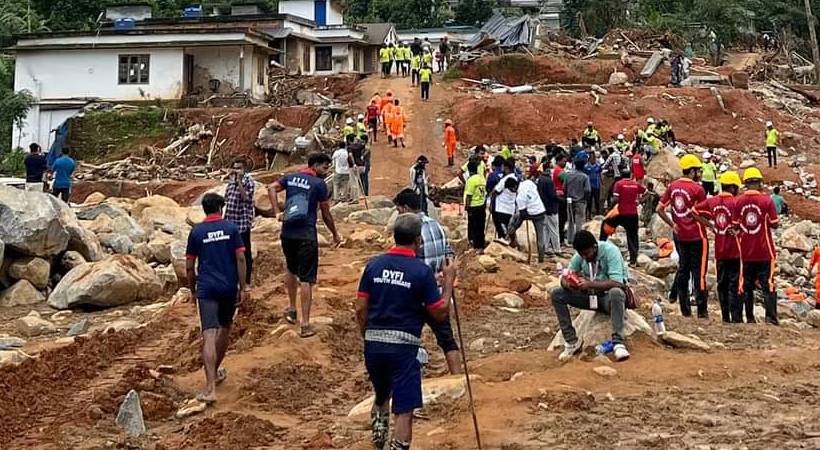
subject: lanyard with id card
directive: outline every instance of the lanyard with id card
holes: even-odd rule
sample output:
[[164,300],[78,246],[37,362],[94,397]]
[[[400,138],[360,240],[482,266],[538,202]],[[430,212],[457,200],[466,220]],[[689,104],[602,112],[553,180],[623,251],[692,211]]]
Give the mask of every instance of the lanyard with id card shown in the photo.
[[[589,305],[590,309],[597,310],[598,308],[598,297],[596,293],[589,294]],[[593,281],[597,278],[596,277],[598,267],[598,263],[588,263],[589,265],[590,280]]]

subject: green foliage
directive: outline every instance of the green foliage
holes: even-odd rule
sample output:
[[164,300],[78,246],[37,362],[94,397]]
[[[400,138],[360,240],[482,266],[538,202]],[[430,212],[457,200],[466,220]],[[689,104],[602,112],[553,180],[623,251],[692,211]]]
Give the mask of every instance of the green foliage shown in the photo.
[[25,171],[24,161],[27,154],[19,147],[3,153],[0,157],[0,174],[8,176],[16,176],[23,175]]
[[22,127],[22,122],[35,100],[29,91],[25,91],[17,92],[13,92],[13,76],[14,66],[10,61],[0,60],[0,152],[5,151],[11,148],[13,143],[13,130]]
[[381,21],[395,24],[397,28],[413,28],[436,27],[441,26],[447,17],[444,12],[445,0],[371,0],[369,6],[369,13],[371,17],[377,18]]
[[497,3],[493,0],[461,0],[457,5],[455,9],[455,23],[462,25],[477,25],[479,26],[492,16],[493,12],[493,8]]
[[459,67],[451,67],[446,70],[442,76],[442,79],[446,81],[458,80],[464,77],[463,70]]
[[147,107],[132,111],[100,111],[88,113],[72,122],[72,135],[76,141],[80,142],[77,156],[81,159],[92,161],[105,157],[110,158],[115,155],[125,154],[145,143],[164,136],[174,134],[173,123],[163,121],[166,113],[164,108],[156,107]]

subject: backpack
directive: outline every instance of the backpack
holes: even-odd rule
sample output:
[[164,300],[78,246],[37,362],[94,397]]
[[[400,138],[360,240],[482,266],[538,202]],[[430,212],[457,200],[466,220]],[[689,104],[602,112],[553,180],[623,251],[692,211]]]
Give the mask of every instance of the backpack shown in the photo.
[[284,207],[284,212],[283,223],[286,224],[293,225],[305,223],[307,220],[309,208],[308,195],[308,191],[301,191],[293,195],[287,197]]

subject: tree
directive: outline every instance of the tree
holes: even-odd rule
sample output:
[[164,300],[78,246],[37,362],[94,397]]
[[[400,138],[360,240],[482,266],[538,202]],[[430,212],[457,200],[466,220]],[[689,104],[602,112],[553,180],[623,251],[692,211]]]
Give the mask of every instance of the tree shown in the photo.
[[455,9],[455,23],[462,25],[481,25],[492,16],[495,3],[493,0],[461,0],[457,5]]
[[444,22],[446,15],[444,11],[444,0],[372,0],[370,3],[370,16],[376,18],[380,21],[393,23],[398,28],[415,28],[436,27],[441,26]]
[[0,60],[0,152],[4,152],[12,148],[17,143],[13,143],[12,128],[20,129],[23,125],[23,121],[35,101],[34,97],[27,91],[13,92],[13,64],[8,61]]

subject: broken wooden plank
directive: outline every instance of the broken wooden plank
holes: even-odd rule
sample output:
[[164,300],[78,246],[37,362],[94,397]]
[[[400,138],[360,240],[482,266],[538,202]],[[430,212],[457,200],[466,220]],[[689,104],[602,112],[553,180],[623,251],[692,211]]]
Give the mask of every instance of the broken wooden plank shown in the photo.
[[654,51],[651,56],[647,61],[640,73],[640,77],[649,78],[656,72],[663,60],[663,57],[660,51]]

